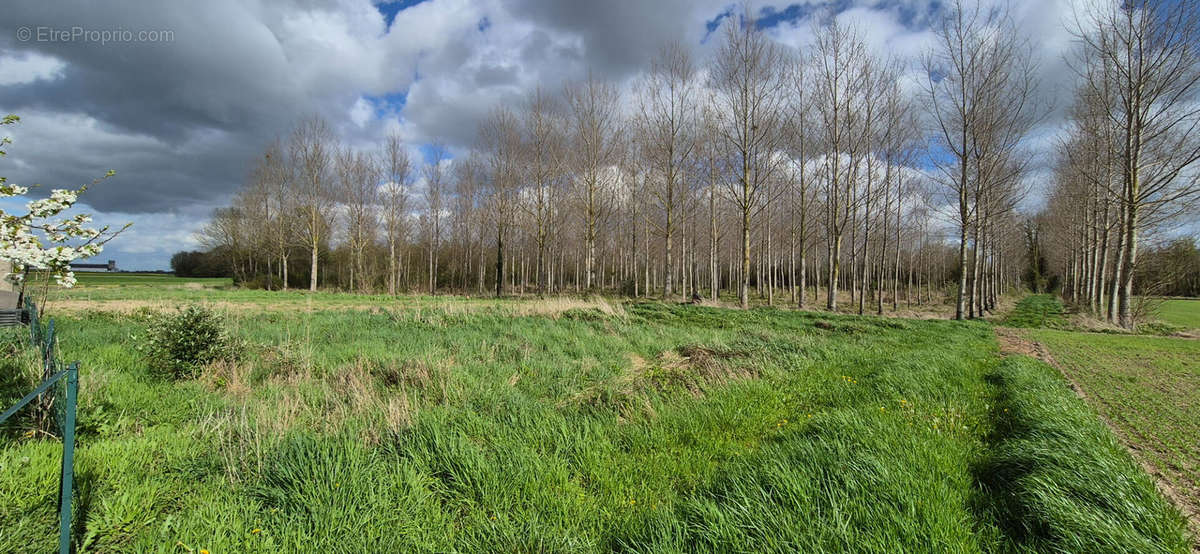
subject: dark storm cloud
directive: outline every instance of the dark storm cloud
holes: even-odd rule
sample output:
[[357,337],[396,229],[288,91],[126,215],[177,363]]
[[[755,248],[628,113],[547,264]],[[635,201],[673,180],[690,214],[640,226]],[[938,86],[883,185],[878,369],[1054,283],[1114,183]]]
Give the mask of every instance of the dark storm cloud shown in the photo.
[[605,75],[620,76],[640,70],[661,45],[670,41],[698,44],[705,31],[704,22],[725,9],[728,1],[665,0],[661,1],[619,0],[604,2],[580,2],[549,0],[519,0],[511,4],[511,12],[517,17],[547,27],[575,34],[582,39],[588,60],[594,70]]
[[[285,128],[293,112],[314,109],[285,69],[286,60],[274,36],[247,11],[233,4],[217,4],[210,10],[179,3],[140,3],[123,6],[106,3],[67,4],[20,2],[6,6],[6,21],[15,27],[0,29],[4,55],[19,56],[34,52],[65,62],[60,78],[0,86],[0,109],[22,115],[25,122],[12,132],[17,140],[12,153],[25,163],[15,171],[5,169],[13,181],[65,185],[81,183],[109,168],[119,169],[119,176],[89,196],[90,205],[102,211],[151,212],[172,209],[225,196],[235,188],[245,170],[246,161],[269,137]],[[22,40],[15,34],[22,28],[68,32],[76,26],[88,30],[168,31],[172,40],[100,43],[81,40]],[[87,114],[99,129],[72,129],[43,118],[58,113]],[[74,137],[88,138],[70,149],[55,146],[54,142],[74,142]],[[129,137],[149,139],[136,142],[138,150],[129,150]],[[61,133],[56,137],[45,135],[52,130]]]

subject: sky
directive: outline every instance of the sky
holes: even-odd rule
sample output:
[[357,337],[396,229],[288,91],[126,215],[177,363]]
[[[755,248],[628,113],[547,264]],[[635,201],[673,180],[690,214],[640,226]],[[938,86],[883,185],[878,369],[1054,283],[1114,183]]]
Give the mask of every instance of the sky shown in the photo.
[[[741,6],[724,0],[407,0],[381,3],[368,0],[265,0],[189,2],[8,0],[0,30],[0,114],[16,113],[22,121],[0,131],[13,140],[0,168],[10,183],[72,189],[114,170],[117,174],[87,191],[82,208],[103,224],[134,226],[109,244],[100,259],[114,259],[122,269],[167,269],[172,252],[200,248],[196,235],[213,209],[227,204],[268,142],[287,135],[298,120],[315,114],[326,118],[348,145],[371,149],[390,132],[398,132],[418,155],[436,140],[461,153],[476,136],[477,123],[499,102],[515,106],[533,89],[559,90],[565,82],[592,74],[626,85],[644,69],[662,44],[677,40],[704,60],[716,45],[716,28]],[[943,2],[933,0],[754,2],[763,30],[782,43],[800,48],[811,40],[812,17],[831,15],[857,28],[874,51],[914,59],[931,44],[930,25],[942,14]],[[1012,12],[1021,32],[1029,35],[1039,56],[1040,92],[1048,114],[1029,140],[1037,161],[1031,177],[1034,204],[1049,175],[1050,157],[1075,78],[1064,60],[1073,47],[1068,27],[1074,0],[1012,0]],[[18,210],[22,203],[0,202],[0,210]]]

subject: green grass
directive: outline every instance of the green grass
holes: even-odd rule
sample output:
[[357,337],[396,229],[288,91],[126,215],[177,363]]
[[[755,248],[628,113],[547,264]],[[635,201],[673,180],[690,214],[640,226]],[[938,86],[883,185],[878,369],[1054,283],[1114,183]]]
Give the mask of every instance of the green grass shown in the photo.
[[[977,322],[895,320],[762,309],[744,311],[658,303],[611,305],[598,300],[534,301],[277,293],[159,288],[162,299],[264,308],[230,310],[232,333],[246,344],[240,362],[210,366],[198,380],[174,383],[155,379],[134,349],[148,321],[141,316],[74,311],[58,320],[63,357],[82,361],[76,536],[83,551],[181,552],[186,548],[213,552],[546,551],[727,552],[950,551],[1187,552],[1180,518],[1049,367],[1027,360],[1000,360],[990,326]],[[17,427],[0,436],[0,551],[45,551],[53,548],[58,442],[21,436]],[[84,287],[66,296],[115,302],[151,298],[149,291]]]
[[1194,507],[1200,507],[1200,341],[1180,338],[1077,333],[1048,330],[1031,332],[1032,337],[1043,344],[1085,392],[1098,411],[1134,445],[1141,456],[1149,463]]
[[93,272],[77,272],[75,276],[79,285],[83,287],[112,286],[122,287],[135,286],[142,286],[161,287],[175,285],[197,284],[208,287],[230,286],[233,282],[228,278],[183,278],[168,274],[152,273],[115,273]]
[[1005,549],[1033,552],[1143,552],[1184,551],[1187,547],[1179,536],[1181,521],[1156,491],[1150,477],[1140,470],[1119,442],[1088,408],[1047,365],[1022,356],[1006,358],[993,376],[999,390],[997,402],[997,422],[986,457],[978,469],[990,509],[1013,542]]
[[229,284],[228,279],[183,279],[166,276],[149,278],[166,280],[139,284],[138,279],[113,277],[113,281],[100,280],[70,289],[52,289],[49,301],[130,302],[166,303],[176,305],[191,303],[247,304],[255,308],[270,309],[282,305],[295,306],[304,305],[318,308],[359,307],[394,308],[407,310],[416,308],[455,309],[462,307],[508,306],[512,301],[498,301],[490,296],[474,298],[451,296],[362,294],[331,292],[310,293],[306,290],[272,291],[252,289],[225,289]]
[[1007,315],[1001,324],[1011,327],[1031,328],[1054,327],[1067,325],[1063,304],[1056,296],[1048,294],[1028,295],[1019,301],[1011,313]]
[[1167,299],[1162,301],[1155,312],[1155,316],[1162,321],[1188,329],[1200,329],[1200,299]]

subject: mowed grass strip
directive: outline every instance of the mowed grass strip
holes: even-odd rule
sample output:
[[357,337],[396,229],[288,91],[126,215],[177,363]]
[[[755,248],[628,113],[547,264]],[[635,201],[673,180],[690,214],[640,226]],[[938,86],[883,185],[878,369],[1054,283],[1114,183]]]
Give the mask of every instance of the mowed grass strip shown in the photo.
[[1034,294],[1025,297],[1019,301],[1011,312],[1007,315],[1002,324],[1009,327],[1030,328],[1059,327],[1067,324],[1064,307],[1060,299],[1050,294]]
[[[1151,492],[1121,503],[1077,504],[1013,514],[1002,499],[1065,495],[1051,469],[1042,488],[1013,478],[987,479],[987,468],[1006,437],[996,424],[1032,426],[999,414],[1009,386],[995,377],[1000,363],[990,328],[981,323],[888,320],[761,309],[743,311],[652,303],[548,310],[548,314],[517,301],[494,301],[495,310],[455,309],[451,298],[444,309],[231,312],[233,333],[247,344],[241,360],[207,368],[198,380],[174,383],[153,378],[134,349],[147,323],[135,314],[85,313],[59,320],[64,356],[83,360],[80,418],[78,534],[83,550],[169,552],[203,548],[213,552],[511,551],[1000,552],[1043,547],[1100,552],[1150,544],[1165,552],[1186,549],[1165,505]],[[58,442],[21,438],[15,428],[5,435],[0,463],[0,551],[44,551],[53,548]],[[1138,482],[1139,471],[1115,452],[1072,441],[1073,419],[1045,447],[1077,449],[1086,461],[1115,459],[1104,478]],[[1090,532],[1096,521],[1161,521],[1116,531]],[[1057,519],[1078,519],[1066,538],[1042,531]],[[1037,471],[1053,460],[1035,456],[1022,463]],[[211,291],[214,303],[235,291]]]
[[1180,338],[1079,333],[1050,330],[1030,330],[1031,337],[1044,345],[1068,374],[1083,390],[1098,412],[1122,433],[1145,461],[1150,463],[1196,513],[1200,513],[1200,341]]
[[1200,299],[1167,299],[1162,301],[1155,311],[1155,316],[1162,321],[1188,329],[1200,329]]

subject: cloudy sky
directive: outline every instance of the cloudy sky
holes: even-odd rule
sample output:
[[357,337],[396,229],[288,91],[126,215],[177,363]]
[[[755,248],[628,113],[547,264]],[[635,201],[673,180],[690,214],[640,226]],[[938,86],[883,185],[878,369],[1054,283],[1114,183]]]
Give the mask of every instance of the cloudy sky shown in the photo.
[[[104,223],[134,222],[132,229],[109,245],[102,257],[116,259],[123,269],[164,269],[172,252],[198,246],[194,235],[214,207],[224,205],[243,180],[250,162],[272,138],[286,135],[299,118],[318,113],[335,125],[345,142],[366,147],[395,129],[416,149],[436,139],[460,149],[475,137],[476,123],[497,102],[514,103],[537,85],[552,90],[589,72],[627,84],[665,41],[678,40],[705,57],[715,43],[713,30],[735,7],[728,0],[409,0],[379,3],[368,0],[265,0],[189,2],[9,0],[0,29],[0,113],[20,114],[22,123],[2,130],[15,141],[0,164],[0,173],[19,185],[78,186],[114,168],[118,174],[87,193],[87,207]],[[929,25],[941,14],[941,2],[929,0],[759,2],[754,5],[767,31],[784,44],[806,44],[814,13],[830,13],[858,27],[875,50],[915,58],[930,41]],[[1039,48],[1044,96],[1067,103],[1071,74],[1062,61],[1072,42],[1064,24],[1072,11],[1068,0],[1013,0],[1013,15]],[[1061,119],[1055,112],[1035,134],[1034,143],[1050,146]]]

